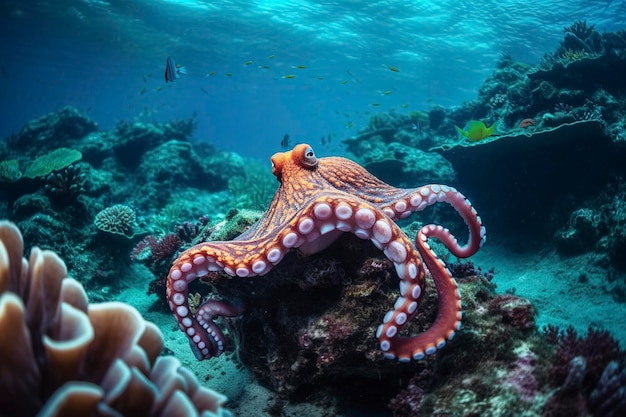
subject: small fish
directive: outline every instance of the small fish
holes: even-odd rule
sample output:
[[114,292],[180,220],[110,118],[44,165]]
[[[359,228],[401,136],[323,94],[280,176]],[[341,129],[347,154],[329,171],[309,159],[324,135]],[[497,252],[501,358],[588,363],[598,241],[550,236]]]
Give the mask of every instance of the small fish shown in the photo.
[[146,77],[150,78],[154,75],[152,73],[148,73],[146,76]]
[[292,74],[287,74],[289,75],[282,76],[282,78],[287,79],[291,79],[296,78],[296,75]]
[[431,98],[427,98],[426,101],[428,103],[430,103],[434,100]]
[[422,124],[419,120],[413,123],[412,124],[412,130],[419,130],[417,131],[422,132]]
[[352,128],[353,126],[353,122],[349,121],[351,122],[346,123],[345,127],[348,128]]
[[290,138],[288,134],[285,134],[282,139],[280,144],[283,149],[286,149],[290,147]]
[[397,67],[389,65],[387,65],[387,68],[392,71],[395,72],[400,72],[400,71]]
[[230,77],[234,74],[231,74],[233,73],[227,72],[226,71],[225,76]]
[[343,85],[347,84],[348,82],[348,80],[342,80],[341,83]]
[[268,69],[271,67],[267,65],[261,65],[259,66],[257,67],[259,68],[264,69]]
[[215,75],[216,73],[216,71],[212,71],[208,73],[208,75],[207,73],[205,77],[210,77]]
[[381,104],[377,102],[375,102],[371,104],[373,105],[371,106],[378,107],[381,105]]
[[146,92],[146,88],[144,85],[140,90],[139,94],[144,94]]
[[404,103],[400,105],[402,106],[400,107],[405,108],[407,108],[411,105],[407,103]]
[[321,76],[316,76],[316,79],[318,80],[322,80],[325,79]]
[[200,87],[201,91],[205,93],[206,95],[210,95],[210,93],[205,89],[201,87],[201,89]]
[[161,86],[157,87],[156,90],[157,92],[162,90],[163,87]]
[[388,95],[392,94],[392,91],[388,90],[387,91],[383,91],[381,95]]
[[176,64],[171,57],[167,57],[166,64],[165,75],[165,79],[166,83],[169,82],[174,82],[180,75],[178,74],[187,74],[186,67]]
[[269,56],[268,55],[268,59],[274,59],[275,57],[275,55],[273,54]]
[[253,61],[249,60],[250,61],[246,61],[245,64],[246,66],[252,64]]
[[294,65],[292,66],[291,67],[291,68],[298,69],[304,69],[307,67],[303,65]]
[[473,142],[477,142],[494,134],[498,134],[495,123],[488,127],[487,128],[483,121],[471,120],[467,122],[467,123],[463,129],[462,129],[457,126],[455,126],[460,138],[464,137],[468,139]]

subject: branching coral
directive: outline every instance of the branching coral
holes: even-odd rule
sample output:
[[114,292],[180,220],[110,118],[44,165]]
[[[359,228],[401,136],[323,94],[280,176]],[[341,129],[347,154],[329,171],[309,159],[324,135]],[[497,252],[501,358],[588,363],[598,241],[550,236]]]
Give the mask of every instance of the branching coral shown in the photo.
[[564,39],[561,46],[565,49],[578,50],[582,50],[592,54],[596,54],[602,52],[601,36],[593,24],[589,25],[588,26],[586,20],[580,20],[569,26],[564,27]]
[[58,201],[67,203],[75,201],[80,194],[84,193],[85,174],[81,174],[81,166],[71,165],[62,170],[50,173],[45,179],[46,183],[45,188],[46,192],[53,198]]
[[163,346],[163,336],[155,325],[145,321],[133,307],[117,302],[90,305],[83,287],[75,280],[68,277],[64,262],[53,252],[33,248],[29,259],[22,258],[23,242],[20,232],[12,223],[1,221],[0,226],[0,368],[0,410],[3,417],[56,416],[197,416],[222,416],[231,414],[222,409],[225,397],[199,384],[191,372],[182,367],[176,358],[159,356]]
[[148,235],[135,246],[131,254],[131,260],[143,262],[155,275],[160,276],[167,273],[167,270],[172,257],[180,248],[183,242],[177,233],[170,233],[160,237],[153,235]]
[[559,333],[556,339],[557,347],[552,368],[550,371],[550,376],[553,381],[558,384],[562,384],[565,380],[567,376],[570,363],[575,357],[580,356],[584,358],[587,362],[585,375],[583,382],[585,386],[595,386],[608,363],[614,360],[619,360],[623,358],[623,353],[620,351],[618,342],[605,330],[596,330],[590,327],[586,337],[580,337],[571,326],[565,332]]

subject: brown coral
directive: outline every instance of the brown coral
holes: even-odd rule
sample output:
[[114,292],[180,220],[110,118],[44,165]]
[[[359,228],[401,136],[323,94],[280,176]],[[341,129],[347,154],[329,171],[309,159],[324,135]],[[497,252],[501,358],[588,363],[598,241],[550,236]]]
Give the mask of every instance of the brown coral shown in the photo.
[[221,407],[227,398],[199,384],[194,376],[173,357],[159,357],[163,344],[163,336],[154,324],[144,321],[134,307],[118,302],[90,305],[82,285],[69,277],[64,263],[54,252],[33,248],[29,260],[22,258],[23,242],[20,232],[12,223],[0,220],[0,345],[0,408],[2,416],[175,416],[228,415]]

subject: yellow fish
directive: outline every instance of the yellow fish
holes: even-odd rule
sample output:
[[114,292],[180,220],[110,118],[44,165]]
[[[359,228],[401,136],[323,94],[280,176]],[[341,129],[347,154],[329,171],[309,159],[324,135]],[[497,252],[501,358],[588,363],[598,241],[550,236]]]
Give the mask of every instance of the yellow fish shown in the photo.
[[469,120],[463,129],[459,128],[458,126],[454,126],[459,134],[459,138],[465,137],[471,141],[476,142],[488,137],[494,134],[498,134],[496,127],[496,123],[493,123],[490,127],[486,127],[486,125],[481,121],[473,120]]
[[296,78],[296,75],[292,74],[290,74],[282,76],[282,78],[287,79],[291,79]]
[[392,71],[395,72],[400,72],[400,70],[396,67],[389,65],[387,65],[387,68]]

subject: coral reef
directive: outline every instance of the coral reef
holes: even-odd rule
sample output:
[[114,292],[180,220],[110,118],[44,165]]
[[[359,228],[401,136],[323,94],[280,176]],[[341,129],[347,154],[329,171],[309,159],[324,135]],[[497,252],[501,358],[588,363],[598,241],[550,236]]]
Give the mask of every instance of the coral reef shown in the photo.
[[[477,98],[451,108],[434,105],[423,113],[405,114],[396,112],[372,115],[369,125],[353,137],[343,141],[349,151],[368,168],[384,179],[402,182],[405,176],[424,178],[428,181],[444,180],[454,185],[462,182],[464,189],[474,190],[479,197],[476,203],[485,217],[489,217],[497,238],[514,235],[518,237],[509,244],[522,246],[539,231],[547,240],[557,233],[565,233],[558,239],[561,252],[581,253],[592,249],[594,245],[581,234],[572,231],[583,222],[560,232],[566,226],[554,223],[553,219],[569,215],[590,199],[589,190],[602,190],[605,184],[619,182],[626,174],[620,161],[626,158],[625,107],[626,100],[624,78],[616,75],[626,71],[626,31],[599,33],[594,24],[578,21],[564,28],[562,41],[555,50],[535,66],[518,62],[508,55],[501,56],[496,68],[479,89]],[[499,134],[474,143],[458,140],[453,126],[463,126],[470,120],[481,120],[488,124],[496,122]],[[537,185],[547,178],[559,187],[541,187]],[[401,176],[385,175],[385,171],[403,171]],[[420,129],[414,131],[411,126],[419,116]],[[617,221],[602,217],[604,225],[613,224]],[[558,155],[558,165],[550,155]],[[539,226],[531,231],[530,223]],[[571,221],[583,221],[579,216]]]
[[159,356],[163,347],[163,335],[154,324],[144,321],[135,309],[122,303],[89,304],[86,293],[78,281],[67,277],[65,264],[55,253],[34,247],[28,260],[22,258],[23,246],[22,235],[13,224],[4,221],[0,223],[0,326],[3,336],[0,346],[0,388],[3,393],[0,400],[1,415],[26,417],[35,415],[58,416],[78,415],[83,416],[189,416],[198,415],[229,416],[229,412],[223,408],[226,399],[223,395],[200,385],[191,372],[181,367],[179,361],[172,357]]
[[[206,142],[198,146],[191,138],[195,124],[192,119],[167,123],[121,123],[112,130],[98,131],[95,123],[74,108],[66,107],[25,124],[21,131],[0,142],[0,198],[2,202],[0,214],[18,223],[27,242],[46,242],[49,248],[63,256],[72,272],[85,277],[84,285],[89,289],[109,288],[113,292],[95,291],[94,296],[110,295],[120,288],[120,277],[128,273],[130,253],[134,244],[145,235],[163,233],[162,224],[172,225],[202,215],[198,207],[223,207],[223,212],[212,213],[212,218],[223,219],[229,208],[224,202],[232,199],[227,190],[228,179],[242,171],[243,160],[237,155],[220,151]],[[132,228],[129,223],[121,228],[108,227],[101,210],[116,204],[132,207],[139,213]],[[98,249],[99,255],[85,263],[86,252]],[[181,209],[175,213],[164,209],[175,205]],[[139,193],[136,184],[143,184]],[[94,224],[95,217],[103,219]],[[104,233],[97,225],[109,231]]]
[[11,135],[7,138],[7,148],[22,153],[36,150],[41,153],[45,153],[50,152],[59,147],[69,147],[73,148],[82,138],[98,129],[97,124],[82,113],[77,109],[71,106],[66,106],[58,111],[49,113],[41,117],[28,122],[20,131],[15,134]]

